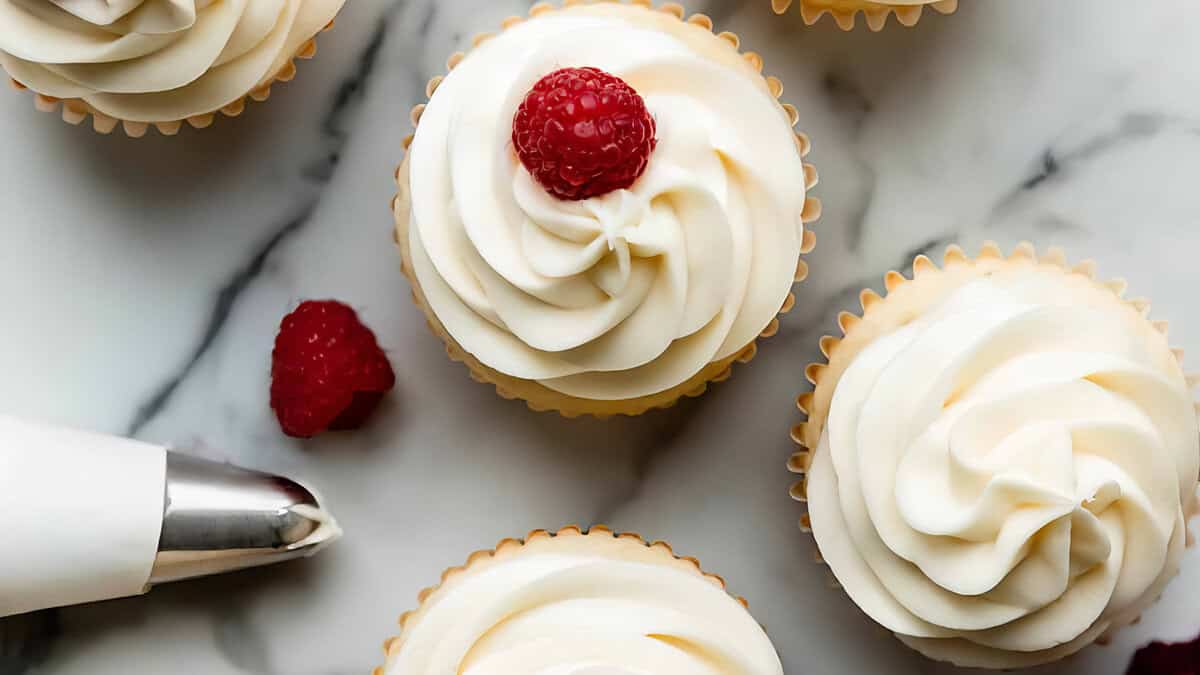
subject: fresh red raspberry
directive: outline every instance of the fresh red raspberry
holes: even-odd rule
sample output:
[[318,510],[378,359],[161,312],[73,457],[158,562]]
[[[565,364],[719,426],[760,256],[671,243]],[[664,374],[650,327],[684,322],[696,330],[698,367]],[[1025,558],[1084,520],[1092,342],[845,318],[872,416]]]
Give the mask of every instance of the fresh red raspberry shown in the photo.
[[643,172],[656,145],[656,124],[640,95],[621,79],[596,68],[562,68],[542,78],[527,95],[514,116],[512,140],[520,161],[547,191],[561,200],[582,200],[631,186]]
[[270,402],[284,433],[292,437],[309,438],[327,430],[353,429],[362,425],[395,382],[394,373],[373,332],[361,323],[353,309],[337,301],[305,301],[282,320],[274,345]]
[[1138,650],[1128,668],[1127,675],[1197,675],[1200,671],[1200,637],[1190,642],[1178,643],[1168,643],[1154,642]]

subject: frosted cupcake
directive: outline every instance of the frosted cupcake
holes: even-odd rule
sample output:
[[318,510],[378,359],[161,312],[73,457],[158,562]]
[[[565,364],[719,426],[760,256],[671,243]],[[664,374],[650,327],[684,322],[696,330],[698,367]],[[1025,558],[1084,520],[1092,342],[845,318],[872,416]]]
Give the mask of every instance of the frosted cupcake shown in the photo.
[[812,25],[828,12],[843,30],[850,30],[854,28],[856,16],[861,12],[871,30],[879,31],[885,26],[890,15],[894,14],[898,22],[905,26],[914,26],[921,18],[924,9],[929,8],[944,14],[953,13],[957,8],[959,0],[797,0],[770,0],[776,13],[784,13],[794,4],[798,4],[802,17],[806,24]]
[[594,528],[586,535],[577,528],[566,528],[555,535],[542,531],[532,533],[523,541],[505,540],[494,550],[472,554],[466,565],[446,571],[440,585],[419,594],[420,608],[401,617],[401,635],[385,642],[386,662],[373,675],[401,675],[535,673],[623,674],[646,673],[690,673],[709,675],[783,675],[781,663],[769,639],[748,612],[743,602],[727,594],[721,578],[703,573],[695,560],[676,558],[666,544],[647,545],[635,535],[616,535],[604,528]]
[[210,126],[217,111],[231,117],[241,114],[246,97],[265,101],[273,82],[290,80],[295,74],[294,58],[310,58],[316,52],[314,37],[332,22],[345,0],[0,0],[0,62],[16,87],[35,91],[37,108],[52,113],[62,104],[62,117],[75,125],[91,114],[96,131],[109,133],[120,123],[130,136],[143,136],[152,124],[168,136],[177,133],[184,121],[197,128]]
[[1124,282],[1096,282],[1090,264],[1068,268],[1060,251],[1039,259],[1027,243],[1006,259],[992,244],[974,261],[952,246],[940,270],[923,256],[915,261],[912,281],[890,272],[887,298],[863,291],[863,316],[841,315],[845,338],[821,341],[829,361],[807,370],[817,389],[798,401],[810,418],[792,434],[808,450],[793,457],[792,468],[807,474],[793,495],[808,500],[808,521],[823,558],[846,592],[869,616],[926,656],[967,666],[1016,669],[1066,657],[1134,620],[1154,602],[1177,571],[1187,538],[1186,520],[1195,513],[1200,439],[1190,385],[1166,339],[1164,326],[1147,320],[1147,303],[1121,299]]
[[636,414],[703,392],[708,383],[728,377],[732,363],[753,357],[756,338],[776,332],[777,314],[792,307],[791,286],[808,271],[799,257],[815,241],[803,224],[819,215],[819,203],[805,197],[817,174],[802,162],[808,140],[793,131],[797,110],[777,102],[781,84],[760,74],[761,61],[754,53],[740,54],[733,34],[713,35],[709,19],[699,14],[684,21],[677,5],[603,3],[535,6],[529,19],[510,18],[501,34],[481,37],[472,53],[450,58],[451,73],[429,83],[430,102],[412,111],[418,129],[398,174],[399,194],[393,204],[397,239],[416,300],[454,359],[464,361],[477,379],[494,384],[501,395],[568,415]]

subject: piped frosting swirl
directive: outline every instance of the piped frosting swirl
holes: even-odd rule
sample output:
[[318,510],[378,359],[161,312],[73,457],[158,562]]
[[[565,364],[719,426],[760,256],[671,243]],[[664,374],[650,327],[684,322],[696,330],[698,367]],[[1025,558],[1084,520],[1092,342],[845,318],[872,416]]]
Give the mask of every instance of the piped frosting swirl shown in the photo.
[[[1177,570],[1186,538],[1185,519],[1194,512],[1200,454],[1200,435],[1188,385],[1162,334],[1105,288],[1053,266],[1002,265],[947,292],[899,326],[862,347],[839,377],[807,482],[810,522],[823,556],[847,592],[873,618],[924,654],[965,665],[1010,668],[1052,661],[1090,644],[1106,631],[1135,619],[1157,596]],[[882,302],[896,312],[922,292],[917,281]]]
[[[477,47],[441,82],[423,114],[409,155],[411,214],[408,236],[414,274],[432,309],[453,339],[485,365],[514,378],[535,381],[556,392],[591,400],[630,400],[681,385],[709,364],[739,354],[770,323],[789,295],[802,241],[805,174],[789,119],[762,79],[731,46],[704,29],[642,7],[603,3],[547,12],[503,31]],[[644,174],[631,188],[577,202],[558,201],[537,184],[516,158],[510,140],[513,112],[536,80],[559,67],[594,66],[622,78],[641,94],[658,124],[659,143]]]
[[596,533],[560,535],[552,540],[542,532],[537,540],[523,547],[513,541],[487,557],[479,556],[463,570],[450,572],[442,586],[427,596],[419,610],[403,619],[404,633],[390,645],[382,675],[504,675],[517,672],[538,675],[783,675],[782,666],[769,638],[741,604],[687,561],[676,560],[658,547],[651,549],[636,541]]
[[120,120],[151,123],[177,121],[219,110],[272,81],[310,39],[332,21],[345,0],[0,0],[0,63],[15,81],[41,94],[57,98],[83,100],[96,111]]

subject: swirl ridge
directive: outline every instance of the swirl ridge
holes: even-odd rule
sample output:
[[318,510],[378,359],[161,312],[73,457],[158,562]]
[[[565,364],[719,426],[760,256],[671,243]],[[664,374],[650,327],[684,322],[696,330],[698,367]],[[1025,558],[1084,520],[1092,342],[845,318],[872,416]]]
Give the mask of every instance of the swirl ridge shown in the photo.
[[[959,260],[945,272],[919,265],[918,273],[937,278],[892,284],[887,300],[864,296],[868,319],[892,311],[892,326],[862,346],[839,375],[810,465],[805,483],[811,526],[826,562],[856,603],[905,642],[928,655],[966,665],[1016,667],[1056,660],[1136,618],[1159,594],[1177,570],[1186,539],[1186,520],[1194,511],[1200,456],[1200,435],[1189,387],[1164,337],[1132,307],[1084,275],[1024,259],[1016,264],[997,260],[978,268]],[[849,324],[848,339],[860,328]]]

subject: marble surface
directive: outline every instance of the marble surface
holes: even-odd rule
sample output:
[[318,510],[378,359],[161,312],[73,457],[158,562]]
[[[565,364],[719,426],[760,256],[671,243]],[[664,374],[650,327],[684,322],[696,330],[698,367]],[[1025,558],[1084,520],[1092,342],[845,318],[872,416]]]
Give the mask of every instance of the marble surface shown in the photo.
[[[957,16],[930,16],[915,29],[841,34],[828,23],[805,29],[796,14],[775,18],[765,0],[690,2],[765,56],[812,138],[825,213],[798,306],[752,364],[701,399],[636,419],[570,422],[501,400],[448,360],[412,305],[390,242],[388,204],[410,109],[450,53],[528,3],[514,0],[352,0],[297,80],[238,119],[171,138],[102,137],[35,112],[27,94],[0,95],[5,151],[0,154],[0,282],[8,289],[0,355],[0,411],[189,447],[195,453],[304,477],[322,488],[349,535],[312,561],[155,590],[150,596],[0,621],[0,675],[121,675],[130,672],[224,675],[364,675],[381,660],[380,644],[418,591],[472,551],[535,528],[598,522],[668,540],[729,580],[767,627],[790,674],[955,673],[915,655],[865,620],[813,561],[813,544],[795,525],[802,509],[787,497],[788,427],[799,419],[792,398],[806,387],[802,372],[840,309],[852,309],[857,291],[921,252],[991,240],[1064,245],[1073,257],[1096,257],[1103,273],[1129,277],[1133,293],[1155,299],[1155,318],[1170,318],[1174,343],[1200,355],[1200,315],[1193,310],[1200,213],[1200,18],[1188,0],[1130,3],[1117,0],[965,0]],[[368,429],[305,443],[281,437],[266,404],[269,350],[279,318],[302,298],[337,297],[357,306],[393,356],[399,387]],[[1161,603],[1111,644],[1037,673],[1116,675],[1144,640],[1188,638],[1200,631],[1200,554],[1194,549]]]

